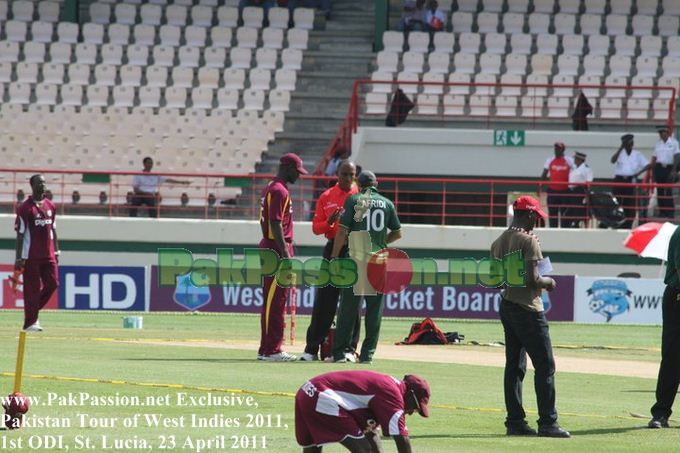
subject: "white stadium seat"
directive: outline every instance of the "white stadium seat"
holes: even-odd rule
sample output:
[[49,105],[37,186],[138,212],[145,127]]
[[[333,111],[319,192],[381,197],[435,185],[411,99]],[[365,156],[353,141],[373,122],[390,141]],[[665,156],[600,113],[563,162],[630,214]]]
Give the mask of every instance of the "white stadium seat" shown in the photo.
[[152,58],[153,56],[153,64],[158,66],[171,67],[175,65],[174,61],[175,59],[175,47],[168,45],[159,45],[153,47]]
[[65,43],[73,44],[78,42],[79,29],[78,25],[73,23],[62,22],[57,25],[57,35],[58,41]]
[[43,22],[56,23],[59,21],[60,7],[60,3],[53,1],[40,1],[38,4],[38,20]]
[[226,49],[221,47],[206,47],[204,50],[204,56],[205,66],[211,68],[219,68],[221,69],[225,67],[226,57]]
[[239,15],[238,9],[234,7],[224,6],[220,6],[217,10],[218,25],[222,27],[234,28],[238,25]]
[[162,25],[159,30],[159,43],[162,45],[178,47],[180,45],[181,37],[181,28],[177,26],[169,25]]

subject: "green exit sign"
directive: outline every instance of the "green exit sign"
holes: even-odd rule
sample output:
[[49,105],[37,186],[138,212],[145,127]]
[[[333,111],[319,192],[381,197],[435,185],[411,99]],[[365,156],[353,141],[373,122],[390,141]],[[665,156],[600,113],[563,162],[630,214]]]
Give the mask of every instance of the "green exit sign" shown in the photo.
[[494,146],[515,146],[517,147],[525,145],[525,130],[494,130]]

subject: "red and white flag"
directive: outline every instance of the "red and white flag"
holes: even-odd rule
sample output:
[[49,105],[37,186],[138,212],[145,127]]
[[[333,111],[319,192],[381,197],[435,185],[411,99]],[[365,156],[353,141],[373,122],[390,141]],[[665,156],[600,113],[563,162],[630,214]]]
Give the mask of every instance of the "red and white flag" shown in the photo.
[[670,239],[678,226],[668,222],[662,223],[650,222],[633,229],[624,242],[624,246],[636,252],[639,256],[656,258],[666,261]]

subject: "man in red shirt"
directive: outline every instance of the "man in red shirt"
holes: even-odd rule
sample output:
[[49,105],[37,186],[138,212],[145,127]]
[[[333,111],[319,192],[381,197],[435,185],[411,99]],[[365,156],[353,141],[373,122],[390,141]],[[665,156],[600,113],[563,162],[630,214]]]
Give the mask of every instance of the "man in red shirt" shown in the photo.
[[566,219],[565,216],[570,205],[574,204],[568,186],[569,178],[569,174],[574,165],[573,159],[564,156],[565,148],[565,144],[557,141],[554,145],[554,158],[548,158],[545,163],[541,179],[545,180],[549,179],[547,200],[549,215],[549,223],[551,228],[556,228],[563,225],[566,226],[571,224],[571,219]]
[[[277,176],[270,181],[263,191],[261,196],[260,223],[263,237],[259,244],[259,248],[274,250],[281,259],[293,258],[293,208],[287,184],[296,182],[300,174],[307,174],[300,157],[293,153],[288,153],[281,157]],[[278,286],[276,280],[276,275],[263,277],[263,293],[264,301],[261,316],[261,339],[258,355],[258,360],[272,361],[294,361],[298,358],[282,350],[284,334],[285,316],[286,305],[290,289]]]
[[[323,258],[329,261],[333,247],[334,239],[338,229],[338,222],[345,202],[348,197],[358,192],[358,187],[354,183],[356,168],[352,162],[345,160],[338,165],[336,173],[338,181],[334,186],[322,193],[317,201],[312,226],[314,234],[319,235],[323,234],[328,240],[323,252]],[[307,331],[305,351],[299,359],[306,361],[318,360],[319,348],[325,337],[335,317],[340,289],[332,285],[328,285],[317,290],[310,325]],[[355,328],[354,347],[358,342],[360,323]],[[345,256],[347,251],[346,246],[340,256]]]
[[56,212],[54,204],[44,197],[46,187],[45,178],[37,173],[30,178],[32,193],[18,208],[15,223],[15,231],[17,232],[15,270],[24,269],[23,275],[24,281],[24,311],[25,317],[23,329],[28,332],[35,332],[43,330],[38,320],[39,310],[45,306],[58,286],[58,277],[57,268],[59,252],[55,219]]
[[378,427],[381,427],[384,434],[393,437],[399,453],[412,452],[408,430],[405,423],[405,414],[411,415],[417,410],[422,417],[429,417],[428,405],[431,394],[428,383],[423,379],[414,375],[406,375],[402,381],[390,376],[370,371],[336,371],[317,376],[304,383],[296,394],[295,409],[296,440],[303,448],[303,453],[321,453],[323,444],[340,443],[349,450],[355,452],[381,451]]

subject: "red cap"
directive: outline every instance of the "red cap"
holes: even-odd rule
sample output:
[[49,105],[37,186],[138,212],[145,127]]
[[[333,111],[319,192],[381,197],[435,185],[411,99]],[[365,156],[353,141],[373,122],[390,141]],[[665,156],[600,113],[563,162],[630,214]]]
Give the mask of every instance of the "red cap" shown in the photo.
[[294,153],[288,153],[281,156],[280,161],[281,164],[291,165],[295,167],[298,172],[299,173],[304,175],[308,173],[303,166],[302,160],[299,156]]
[[415,375],[405,375],[403,381],[407,387],[407,392],[412,391],[417,399],[418,405],[418,411],[422,417],[429,417],[429,410],[428,405],[431,394],[430,387],[426,380]]
[[542,210],[540,206],[540,202],[536,199],[530,196],[524,196],[517,198],[513,204],[513,210],[518,211],[535,211],[538,215],[544,219],[548,219],[548,215]]

